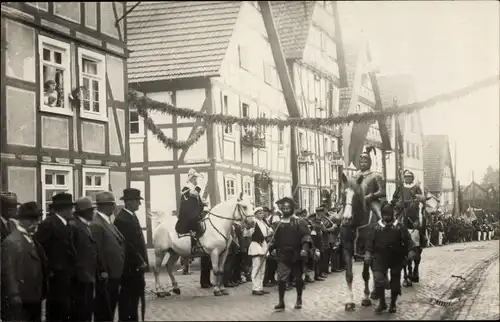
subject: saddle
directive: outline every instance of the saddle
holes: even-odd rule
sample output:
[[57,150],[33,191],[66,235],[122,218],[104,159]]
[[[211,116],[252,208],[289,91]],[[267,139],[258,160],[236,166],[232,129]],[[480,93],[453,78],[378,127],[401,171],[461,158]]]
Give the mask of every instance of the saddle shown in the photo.
[[205,252],[202,246],[200,245],[199,240],[204,234],[206,230],[205,216],[204,218],[204,216],[198,220],[197,221],[194,225],[195,226],[193,230],[185,232],[186,233],[179,233],[178,231],[178,239],[188,237],[192,238],[191,239],[191,255],[201,255],[205,254]]

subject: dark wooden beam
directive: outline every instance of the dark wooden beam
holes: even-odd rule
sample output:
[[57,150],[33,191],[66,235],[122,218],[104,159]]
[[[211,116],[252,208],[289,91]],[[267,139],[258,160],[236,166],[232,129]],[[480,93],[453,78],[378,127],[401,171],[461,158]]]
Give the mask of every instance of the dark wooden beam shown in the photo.
[[[259,1],[259,4],[273,56],[287,107],[288,113],[290,117],[300,117],[299,107],[294,93],[292,80],[288,68],[287,64],[280,42],[278,33],[274,21],[272,13],[271,5],[269,1]],[[297,150],[296,135],[296,129],[292,126],[290,129],[290,165],[292,176],[292,180],[297,186],[298,182]],[[298,188],[292,186],[293,196],[296,202],[299,202]]]

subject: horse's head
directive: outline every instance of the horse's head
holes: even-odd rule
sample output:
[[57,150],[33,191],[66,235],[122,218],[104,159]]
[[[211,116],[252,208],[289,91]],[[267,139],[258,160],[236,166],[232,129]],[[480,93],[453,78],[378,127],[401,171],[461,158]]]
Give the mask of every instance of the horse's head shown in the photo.
[[343,215],[343,219],[347,221],[352,219],[353,215],[360,213],[364,213],[366,210],[366,204],[364,201],[364,193],[361,185],[363,178],[361,175],[356,180],[352,179],[348,179],[344,173],[342,175],[341,187],[343,192],[342,195]]
[[239,196],[237,200],[235,219],[238,220],[244,221],[244,223],[250,226],[254,225],[255,221],[254,209],[250,199],[242,192]]

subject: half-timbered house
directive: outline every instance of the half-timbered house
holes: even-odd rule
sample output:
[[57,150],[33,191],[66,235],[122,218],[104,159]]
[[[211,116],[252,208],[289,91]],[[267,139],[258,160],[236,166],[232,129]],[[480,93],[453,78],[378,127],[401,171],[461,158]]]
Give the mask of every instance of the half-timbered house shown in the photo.
[[127,55],[124,30],[126,26],[125,18],[114,24],[124,13],[124,2],[6,2],[1,4],[2,51],[1,58],[1,135],[1,189],[16,192],[21,202],[36,200],[46,209],[46,204],[56,192],[70,192],[76,197],[87,195],[91,196],[98,191],[111,189],[119,194],[127,185],[128,132],[126,92],[127,82],[125,60]]
[[[336,3],[335,1],[272,1],[271,3],[276,25],[300,110],[300,117],[330,117],[339,116],[339,96],[342,79],[345,83],[343,59],[343,52]],[[330,205],[337,199],[339,166],[341,166],[341,157],[339,141],[340,130],[330,129],[329,133],[296,128],[294,132],[296,145],[292,157],[293,190],[294,196],[302,208],[312,211],[324,201]]]
[[[421,188],[425,187],[423,159],[423,132],[421,120],[419,111],[411,114],[388,119],[388,128],[391,139],[391,145],[396,146],[395,142],[396,138],[396,120],[399,120],[399,129],[402,135],[397,151],[386,156],[386,185],[387,195],[391,197],[395,190],[399,180],[396,171],[402,172],[407,169],[413,172],[415,176],[415,180]],[[377,77],[380,89],[384,109],[412,103],[417,101],[415,84],[413,78],[409,75],[388,75]],[[399,153],[402,159],[402,170],[396,165],[396,153]]]
[[[286,118],[288,114],[269,41],[260,8],[256,1],[228,2],[221,1],[207,2],[142,2],[128,17],[128,47],[132,52],[128,62],[129,86],[152,99],[200,112],[254,118],[259,116],[270,118]],[[199,126],[206,127],[206,132],[197,142],[188,148],[179,150],[166,148],[146,127],[144,120],[132,108],[130,115],[131,186],[144,191],[146,201],[143,216],[150,211],[161,211],[168,214],[177,209],[181,190],[186,181],[189,168],[195,169],[205,177],[201,181],[202,195],[213,205],[236,196],[241,191],[253,197],[256,205],[271,206],[278,198],[291,193],[291,182],[289,153],[290,129],[266,128],[248,128],[230,125],[203,124],[197,120],[148,111],[156,125],[169,137],[179,140],[186,140],[194,134]],[[148,220],[148,227],[151,232],[151,224]],[[151,233],[147,241],[151,242]]]

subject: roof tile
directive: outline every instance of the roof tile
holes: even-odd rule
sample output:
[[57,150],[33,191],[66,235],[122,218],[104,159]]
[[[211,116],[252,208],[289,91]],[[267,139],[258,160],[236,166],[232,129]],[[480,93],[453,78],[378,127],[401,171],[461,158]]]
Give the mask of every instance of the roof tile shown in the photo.
[[[217,1],[164,1],[162,2],[141,2],[127,18],[127,47],[132,51],[128,60],[128,76],[130,81],[135,82],[194,77],[217,76],[226,52],[241,6],[241,2]],[[133,3],[127,3],[128,7],[132,7]]]

